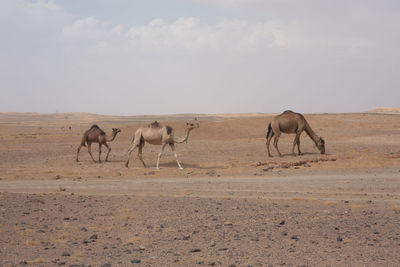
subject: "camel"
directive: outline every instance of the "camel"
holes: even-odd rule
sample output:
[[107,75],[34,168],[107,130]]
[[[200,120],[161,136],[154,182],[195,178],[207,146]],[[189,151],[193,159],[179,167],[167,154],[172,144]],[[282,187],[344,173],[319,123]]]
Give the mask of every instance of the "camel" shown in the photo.
[[195,122],[186,122],[185,129],[186,135],[176,140],[174,136],[174,131],[172,127],[168,126],[164,126],[160,124],[156,121],[153,123],[148,125],[148,127],[139,128],[135,133],[132,141],[132,145],[128,152],[128,158],[125,164],[126,167],[128,167],[131,153],[138,147],[138,156],[144,167],[147,167],[142,157],[142,150],[146,142],[153,145],[161,145],[161,149],[158,155],[156,167],[158,169],[160,169],[159,164],[160,159],[167,144],[170,146],[176,160],[178,166],[180,170],[184,170],[183,169],[178,159],[177,154],[175,150],[175,143],[179,144],[187,141],[189,137],[190,132],[194,129],[199,127],[199,124],[195,118]]
[[158,121],[154,121],[154,122],[148,125],[148,128],[160,128],[161,126],[161,125]]
[[117,128],[112,128],[112,132],[113,131],[111,136],[105,135],[107,134],[96,125],[92,125],[91,128],[84,133],[80,146],[78,148],[77,152],[76,161],[79,162],[78,158],[81,147],[84,146],[88,145],[88,151],[93,161],[96,162],[91,152],[91,144],[94,143],[99,143],[99,163],[101,163],[101,148],[103,144],[108,150],[105,160],[106,161],[108,161],[108,157],[111,151],[111,149],[107,143],[108,142],[112,142],[115,138],[118,133],[122,131],[121,130]]
[[297,144],[298,151],[298,155],[301,155],[300,146],[300,135],[304,130],[307,134],[314,142],[321,154],[325,154],[325,142],[322,138],[317,136],[311,128],[305,118],[302,114],[287,110],[281,114],[274,117],[268,126],[268,131],[266,137],[267,140],[266,143],[269,157],[272,157],[269,147],[272,137],[275,136],[273,144],[279,155],[279,156],[283,157],[278,148],[278,141],[281,133],[295,133],[296,135],[293,143],[292,154],[295,155],[295,147]]

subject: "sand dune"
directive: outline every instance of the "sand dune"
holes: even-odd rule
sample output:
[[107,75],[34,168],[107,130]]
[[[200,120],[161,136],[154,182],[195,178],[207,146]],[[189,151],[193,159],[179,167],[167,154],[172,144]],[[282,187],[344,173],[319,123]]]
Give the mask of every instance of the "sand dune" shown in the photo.
[[393,114],[400,114],[400,108],[392,107],[378,107],[380,108],[375,108],[367,112],[372,113],[376,113]]

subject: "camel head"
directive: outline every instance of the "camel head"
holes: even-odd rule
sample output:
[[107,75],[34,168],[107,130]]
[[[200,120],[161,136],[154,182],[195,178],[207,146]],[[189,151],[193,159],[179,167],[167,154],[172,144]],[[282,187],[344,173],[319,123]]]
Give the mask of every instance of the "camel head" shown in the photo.
[[191,130],[197,128],[199,128],[199,121],[198,123],[197,119],[196,117],[194,121],[186,122],[185,129],[187,130]]
[[115,135],[119,133],[120,132],[122,131],[118,128],[112,128],[113,134]]
[[319,150],[321,154],[325,154],[325,142],[323,138],[320,138],[316,144],[318,149]]

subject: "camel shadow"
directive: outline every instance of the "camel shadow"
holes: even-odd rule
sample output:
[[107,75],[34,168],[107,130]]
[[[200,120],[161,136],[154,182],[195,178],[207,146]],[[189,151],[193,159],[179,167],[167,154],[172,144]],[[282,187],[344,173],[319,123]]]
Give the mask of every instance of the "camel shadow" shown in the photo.
[[280,157],[277,155],[273,155],[273,157],[280,158],[290,157],[295,158],[306,156],[310,156],[323,155],[327,155],[325,156],[331,155],[327,153],[323,154],[322,154],[318,152],[302,152],[301,156],[296,153],[294,156],[292,153],[282,153],[282,157]]
[[[203,170],[220,169],[226,169],[227,167],[219,165],[211,166],[202,166],[195,164],[191,163],[187,163],[181,162],[182,167],[185,168],[190,168]],[[172,162],[160,163],[160,168],[164,167],[173,168],[177,168],[177,164],[176,161],[170,161]]]

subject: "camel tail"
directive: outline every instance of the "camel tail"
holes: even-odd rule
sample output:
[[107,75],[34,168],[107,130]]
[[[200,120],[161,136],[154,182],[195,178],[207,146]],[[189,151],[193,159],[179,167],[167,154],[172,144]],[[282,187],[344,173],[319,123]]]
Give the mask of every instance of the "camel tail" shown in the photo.
[[81,145],[85,147],[86,147],[86,141],[88,134],[89,133],[85,132],[82,138]]
[[270,124],[269,122],[267,134],[266,137],[267,140],[271,134],[272,130],[271,122]]

